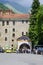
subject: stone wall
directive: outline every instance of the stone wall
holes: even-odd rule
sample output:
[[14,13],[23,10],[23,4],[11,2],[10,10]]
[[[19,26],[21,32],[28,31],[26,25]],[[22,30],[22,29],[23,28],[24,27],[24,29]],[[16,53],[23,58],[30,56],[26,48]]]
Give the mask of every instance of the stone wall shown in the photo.
[[[28,33],[29,25],[31,23],[27,22],[26,24],[26,21],[22,22],[22,20],[18,20],[18,22],[16,19],[15,24],[16,25],[13,25],[13,21],[9,21],[9,25],[7,25],[7,21],[4,22],[4,26],[2,26],[2,22],[4,21],[0,21],[0,44],[3,48],[4,47],[7,45],[11,46],[11,44],[14,44],[15,48],[17,44],[17,38],[23,35],[22,34],[23,31],[25,36],[27,31]],[[7,33],[5,33],[5,29],[7,29]],[[5,37],[7,37],[7,41],[5,41]],[[14,32],[15,36],[14,37],[12,36]],[[15,30],[16,31],[13,31],[13,27]]]

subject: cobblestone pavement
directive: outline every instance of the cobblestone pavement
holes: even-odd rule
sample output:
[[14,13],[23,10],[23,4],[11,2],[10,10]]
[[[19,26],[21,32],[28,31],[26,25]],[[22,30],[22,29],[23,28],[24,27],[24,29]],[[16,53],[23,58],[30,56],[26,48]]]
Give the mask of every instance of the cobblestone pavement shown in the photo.
[[39,55],[29,54],[22,54],[10,53],[0,53],[0,65],[43,65],[43,55]]

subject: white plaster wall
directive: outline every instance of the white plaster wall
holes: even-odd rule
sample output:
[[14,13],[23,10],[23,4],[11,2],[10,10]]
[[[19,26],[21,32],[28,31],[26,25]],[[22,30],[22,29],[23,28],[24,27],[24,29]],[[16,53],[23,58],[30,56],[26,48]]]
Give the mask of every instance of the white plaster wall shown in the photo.
[[[22,32],[25,32],[25,35],[27,31],[28,33],[29,25],[29,21],[27,24],[26,22],[22,23],[21,19],[20,21],[18,20],[19,21],[15,21],[15,25],[14,26],[12,21],[9,21],[9,25],[6,24],[6,20],[5,23],[5,24],[6,25],[2,26],[2,21],[0,21],[0,35],[1,33],[0,40],[0,44],[3,48],[5,45],[9,45],[14,44],[15,46],[19,45],[17,43],[17,37],[18,39],[21,35],[22,37]],[[12,34],[15,33],[15,37],[13,39]],[[5,29],[9,30],[7,31],[9,32],[5,33]],[[13,28],[15,28],[15,32],[12,31]],[[7,37],[7,41],[5,41],[5,37]],[[14,41],[15,42],[12,42],[12,38]]]

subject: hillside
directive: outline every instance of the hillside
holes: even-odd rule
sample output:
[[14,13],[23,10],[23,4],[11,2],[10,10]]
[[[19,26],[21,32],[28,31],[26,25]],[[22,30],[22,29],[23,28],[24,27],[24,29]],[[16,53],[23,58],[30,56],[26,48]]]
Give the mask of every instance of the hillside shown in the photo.
[[0,10],[8,10],[9,8],[5,6],[1,3],[0,4]]
[[23,13],[17,10],[17,9],[13,7],[9,4],[7,3],[8,4],[3,4],[10,9],[15,13],[17,13],[21,14]]
[[23,12],[20,12],[13,7],[9,4],[4,4],[0,3],[0,10],[6,11],[7,10],[12,10],[12,12],[16,13],[20,13],[19,14]]
[[[18,12],[21,12],[21,13],[29,13],[30,12],[31,6],[25,7],[20,4],[15,2],[15,1],[10,1],[10,0],[0,0],[0,3],[3,3],[4,5],[10,8],[14,11],[14,9],[16,9],[17,12],[17,14]],[[8,5],[10,5],[10,7]],[[14,7],[12,8],[12,7]],[[13,9],[13,8],[15,8]]]

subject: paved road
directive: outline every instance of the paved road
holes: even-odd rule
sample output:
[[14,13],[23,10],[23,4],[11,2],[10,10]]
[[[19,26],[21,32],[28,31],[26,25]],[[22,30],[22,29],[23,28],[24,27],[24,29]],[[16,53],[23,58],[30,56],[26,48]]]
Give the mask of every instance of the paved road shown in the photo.
[[43,65],[43,55],[39,55],[29,54],[20,54],[10,53],[12,54],[8,53],[2,53],[4,54],[0,53],[0,65]]

